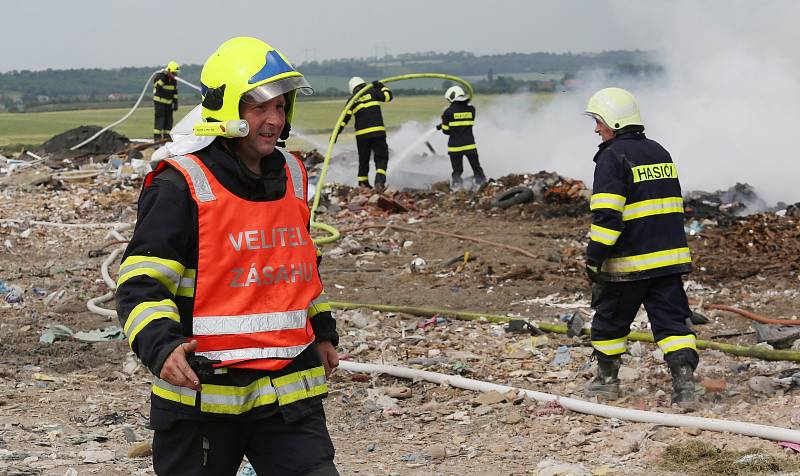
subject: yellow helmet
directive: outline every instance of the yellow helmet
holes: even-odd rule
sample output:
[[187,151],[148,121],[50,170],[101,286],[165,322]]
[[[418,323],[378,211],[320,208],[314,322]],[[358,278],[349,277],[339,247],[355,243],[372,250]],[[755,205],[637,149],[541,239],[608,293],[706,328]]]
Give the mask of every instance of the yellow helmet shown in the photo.
[[638,125],[643,126],[639,111],[639,107],[636,99],[629,91],[619,88],[611,87],[600,90],[590,97],[588,102],[585,113],[601,120],[612,130],[617,130],[630,125]]
[[[204,122],[230,124],[230,121],[241,121],[239,110],[240,101],[244,99],[256,103],[261,103],[282,95],[286,96],[286,125],[281,135],[282,140],[287,138],[293,114],[297,91],[307,95],[313,94],[313,89],[300,72],[296,71],[289,61],[278,51],[268,44],[255,38],[247,37],[236,37],[225,42],[206,60],[201,73],[202,117]],[[213,134],[231,137],[242,135],[232,131],[226,131],[224,126],[221,132]]]
[[174,74],[178,74],[180,71],[180,66],[177,62],[173,61],[170,61],[166,67],[166,71]]

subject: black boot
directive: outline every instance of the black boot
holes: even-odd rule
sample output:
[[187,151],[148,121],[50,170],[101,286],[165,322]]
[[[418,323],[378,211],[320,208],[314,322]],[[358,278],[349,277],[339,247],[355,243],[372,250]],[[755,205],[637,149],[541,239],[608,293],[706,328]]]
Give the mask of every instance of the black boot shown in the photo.
[[598,357],[598,369],[597,376],[586,384],[584,393],[586,397],[598,396],[608,400],[614,400],[618,398],[620,393],[618,374],[621,363],[621,357],[612,358],[610,357]]
[[366,189],[372,189],[372,187],[369,182],[368,180],[359,180],[358,183],[359,188]]
[[672,385],[673,389],[671,403],[676,404],[681,408],[688,411],[692,411],[697,410],[698,404],[693,375],[694,370],[690,364],[682,361],[670,361],[668,365],[672,378]]
[[375,176],[374,186],[375,190],[379,193],[384,191],[386,188],[386,176],[383,174],[377,173]]
[[460,175],[457,175],[453,174],[451,178],[451,184],[450,188],[454,191],[460,189],[463,185],[463,181]]

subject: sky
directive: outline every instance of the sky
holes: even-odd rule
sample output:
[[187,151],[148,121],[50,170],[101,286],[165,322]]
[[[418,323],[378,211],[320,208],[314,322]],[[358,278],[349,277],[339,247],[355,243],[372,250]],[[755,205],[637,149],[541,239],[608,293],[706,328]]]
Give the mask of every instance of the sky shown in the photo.
[[[501,0],[494,2],[407,0],[392,2],[329,0],[242,2],[214,2],[179,0],[78,0],[71,2],[32,0],[15,3],[13,9],[4,9],[0,40],[0,71],[98,67],[153,66],[175,60],[182,64],[200,64],[226,39],[237,36],[254,36],[272,44],[296,64],[312,60],[432,51],[468,51],[478,54],[545,51],[554,52],[599,51],[613,49],[650,49],[658,43],[647,27],[615,12],[623,2],[608,0],[560,0],[556,1],[520,0]],[[653,5],[655,15],[670,10],[670,2],[641,1]]]

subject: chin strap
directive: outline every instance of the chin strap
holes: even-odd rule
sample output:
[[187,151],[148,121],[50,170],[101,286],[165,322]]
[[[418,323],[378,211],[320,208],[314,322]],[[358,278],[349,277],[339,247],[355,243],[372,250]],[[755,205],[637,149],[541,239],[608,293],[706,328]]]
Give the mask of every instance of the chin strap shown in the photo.
[[288,138],[290,134],[291,126],[288,122],[286,122],[281,133],[279,137],[282,141],[284,141]]

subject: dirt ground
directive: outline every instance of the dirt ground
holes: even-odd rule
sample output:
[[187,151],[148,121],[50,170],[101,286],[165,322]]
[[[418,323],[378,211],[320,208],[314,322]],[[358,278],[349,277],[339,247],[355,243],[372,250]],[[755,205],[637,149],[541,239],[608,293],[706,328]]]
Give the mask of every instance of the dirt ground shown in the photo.
[[[35,221],[67,223],[133,223],[140,181],[101,176],[91,183],[0,186],[0,284],[0,383],[0,475],[153,474],[148,443],[153,433],[147,428],[150,374],[135,361],[125,340],[86,342],[68,336],[45,344],[39,338],[50,324],[61,324],[77,332],[103,329],[118,322],[87,311],[85,301],[109,291],[100,276],[100,264],[115,247],[105,228],[66,228],[31,223]],[[367,195],[341,186],[330,192],[317,219],[343,230],[343,239],[323,247],[322,277],[333,301],[433,307],[502,315],[553,323],[578,311],[589,323],[589,288],[584,278],[582,257],[589,221],[586,202],[546,203],[539,201],[502,210],[489,207],[492,194],[531,178],[521,176],[505,178],[480,192],[447,193],[442,186],[419,193],[388,193],[409,211],[389,214]],[[777,462],[763,474],[791,474],[800,461],[791,451],[763,439],[588,416],[513,395],[483,395],[452,387],[338,370],[332,376],[326,408],[341,474],[692,474],[697,465],[665,466],[664,453],[670,445],[701,441],[722,450],[756,452]],[[549,333],[537,336],[506,332],[502,324],[363,310],[337,311],[342,359],[408,366],[578,398],[592,371],[588,338]],[[690,298],[707,303],[728,304],[776,318],[798,319],[799,257],[785,253],[799,238],[798,219],[770,214],[747,220],[706,221],[703,230],[689,238],[697,270],[686,279]],[[744,421],[800,429],[800,393],[784,379],[799,362],[770,362],[705,349],[696,375],[702,394],[700,416]],[[669,413],[669,375],[654,344],[633,344],[622,373],[624,396],[612,405]],[[699,338],[741,345],[756,344],[750,321],[731,313],[696,308],[712,321],[695,327]],[[522,248],[536,257],[492,245],[433,234],[429,230],[463,234]],[[558,366],[552,362],[560,345],[566,347],[570,360]],[[745,462],[736,470],[711,474],[750,474]],[[643,313],[635,321],[637,330],[649,329]],[[386,228],[387,223],[412,228],[418,232]],[[765,233],[762,224],[771,235],[768,242],[755,239]]]

